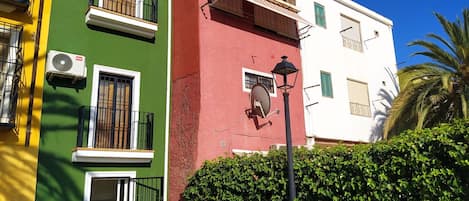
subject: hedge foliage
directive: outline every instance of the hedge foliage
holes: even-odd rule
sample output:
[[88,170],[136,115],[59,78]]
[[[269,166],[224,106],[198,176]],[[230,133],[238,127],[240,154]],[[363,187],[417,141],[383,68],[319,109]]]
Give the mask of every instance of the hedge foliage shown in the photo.
[[[333,148],[323,149],[316,148],[312,150],[298,149],[294,151],[294,161],[295,179],[297,191],[297,200],[420,200],[469,200],[469,122],[460,120],[449,124],[442,124],[437,128],[412,131],[408,131],[387,141],[364,145],[357,145],[352,147],[338,146]],[[208,161],[190,178],[189,183],[183,194],[184,200],[199,201],[219,201],[224,200],[237,201],[260,200],[264,201],[273,200],[287,200],[287,192],[286,153],[282,151],[271,151],[268,155],[238,156],[231,158],[222,158],[212,161]]]

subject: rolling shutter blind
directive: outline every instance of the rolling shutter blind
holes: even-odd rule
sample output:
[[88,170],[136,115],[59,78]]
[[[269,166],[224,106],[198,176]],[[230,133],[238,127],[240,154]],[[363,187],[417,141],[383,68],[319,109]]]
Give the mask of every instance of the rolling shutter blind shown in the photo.
[[365,116],[370,116],[370,107],[368,91],[368,85],[365,83],[352,80],[348,79],[347,81],[348,85],[348,90],[350,105],[351,113],[353,114]]
[[298,37],[296,21],[294,20],[266,9],[259,6],[255,6],[254,9],[254,23],[259,26],[268,29],[277,33],[284,36],[294,39],[298,39]]
[[212,6],[218,9],[234,14],[234,15],[243,16],[243,0],[217,0]]

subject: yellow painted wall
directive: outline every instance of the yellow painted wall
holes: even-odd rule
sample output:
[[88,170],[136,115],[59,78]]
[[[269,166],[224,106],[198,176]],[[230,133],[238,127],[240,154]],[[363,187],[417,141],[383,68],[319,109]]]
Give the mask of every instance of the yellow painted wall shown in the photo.
[[51,0],[44,0],[44,6],[39,47],[39,58],[37,62],[36,85],[34,93],[32,125],[31,128],[31,134],[29,142],[30,146],[25,146],[27,118],[27,114],[29,102],[29,95],[32,78],[33,65],[34,61],[35,34],[38,24],[38,18],[40,3],[41,0],[31,0],[31,4],[28,12],[0,13],[0,21],[12,24],[23,26],[23,32],[22,39],[24,51],[24,63],[20,81],[15,123],[16,127],[10,130],[0,130],[0,201],[34,201],[35,197],[36,181],[36,175],[38,156],[41,111],[42,105],[42,93],[44,81],[44,75],[45,63],[49,25],[50,10]]

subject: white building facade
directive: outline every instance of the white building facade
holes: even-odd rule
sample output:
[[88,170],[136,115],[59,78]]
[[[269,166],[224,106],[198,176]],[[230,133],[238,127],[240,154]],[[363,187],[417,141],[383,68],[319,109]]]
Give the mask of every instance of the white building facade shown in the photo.
[[398,84],[395,75],[397,71],[392,32],[392,21],[350,0],[296,0],[297,6],[301,11],[300,15],[307,20],[316,23],[301,40],[301,48],[304,94],[306,136],[308,145],[316,144],[325,145],[341,142],[354,144],[373,142],[382,138],[382,127],[386,117],[386,113],[398,91]]

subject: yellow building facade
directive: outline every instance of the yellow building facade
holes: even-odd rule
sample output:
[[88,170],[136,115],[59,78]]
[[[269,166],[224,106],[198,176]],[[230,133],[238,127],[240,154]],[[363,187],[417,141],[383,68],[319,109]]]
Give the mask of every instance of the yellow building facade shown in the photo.
[[0,164],[0,201],[35,201],[36,182],[42,101],[44,77],[50,10],[50,0],[0,0]]

